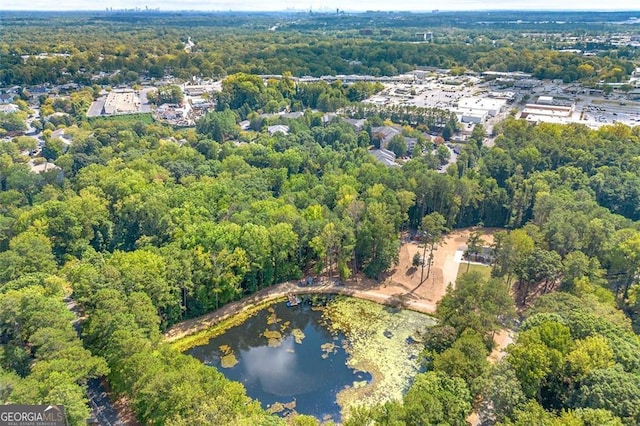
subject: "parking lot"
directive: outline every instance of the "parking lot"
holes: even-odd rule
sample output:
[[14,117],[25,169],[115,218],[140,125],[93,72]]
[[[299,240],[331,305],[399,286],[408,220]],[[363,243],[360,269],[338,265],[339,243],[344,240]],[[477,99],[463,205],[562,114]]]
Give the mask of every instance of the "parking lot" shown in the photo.
[[602,125],[620,123],[632,126],[640,125],[640,103],[628,101],[616,100],[610,100],[599,98],[591,98],[577,103],[577,107],[581,107],[582,114],[581,121],[585,124],[598,127]]
[[467,84],[446,84],[435,81],[430,82],[410,84],[386,84],[384,90],[366,102],[388,105],[394,105],[413,106],[429,108],[440,108],[445,109],[454,108],[462,98],[476,95],[480,92],[486,92],[486,90],[473,86],[467,86]]

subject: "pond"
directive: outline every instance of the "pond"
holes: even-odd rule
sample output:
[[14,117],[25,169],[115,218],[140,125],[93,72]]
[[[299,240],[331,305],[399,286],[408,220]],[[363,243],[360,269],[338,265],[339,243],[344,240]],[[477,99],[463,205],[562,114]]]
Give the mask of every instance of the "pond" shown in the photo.
[[349,407],[357,403],[371,404],[400,398],[419,369],[418,355],[422,347],[412,343],[411,336],[434,321],[428,316],[412,312],[392,309],[374,303],[350,298],[338,297],[323,300],[321,306],[304,303],[295,307],[287,307],[284,302],[274,303],[243,322],[228,329],[222,334],[212,338],[204,345],[193,347],[185,352],[214,367],[231,380],[243,383],[249,396],[260,401],[265,409],[283,415],[294,411],[324,420],[340,421]]

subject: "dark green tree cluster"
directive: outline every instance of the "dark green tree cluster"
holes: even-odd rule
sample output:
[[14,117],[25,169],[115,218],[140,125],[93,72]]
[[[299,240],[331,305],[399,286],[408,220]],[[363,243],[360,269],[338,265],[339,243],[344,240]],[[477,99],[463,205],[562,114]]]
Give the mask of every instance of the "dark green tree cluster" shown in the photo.
[[[640,420],[640,408],[639,350],[640,342],[623,313],[589,295],[581,298],[565,293],[554,293],[543,297],[538,300],[522,325],[516,343],[508,348],[508,356],[494,368],[496,377],[489,376],[489,383],[496,383],[499,379],[503,384],[500,390],[486,388],[485,415],[504,424],[525,425],[536,419],[537,424],[566,424],[571,418],[577,424],[637,424]],[[508,375],[511,379],[507,382],[500,378]],[[553,412],[562,413],[556,418]]]
[[276,425],[283,424],[278,419],[265,413],[258,403],[248,398],[241,384],[228,381],[217,371],[161,342],[158,326],[159,320],[153,300],[143,291],[126,293],[116,289],[104,288],[96,293],[86,311],[89,317],[83,333],[87,345],[106,359],[110,367],[109,381],[115,393],[128,395],[132,409],[142,423],[153,425],[238,424],[253,424]]
[[177,104],[181,104],[184,98],[184,95],[181,88],[175,85],[165,85],[158,87],[158,89],[147,93],[147,99],[152,103],[158,105],[166,103]]
[[471,409],[471,396],[464,380],[456,377],[450,377],[443,373],[437,372],[426,372],[418,375],[405,396],[402,402],[393,402],[367,409],[361,408],[354,409],[345,423],[346,426],[364,426],[372,424],[413,425],[447,424],[454,426],[463,426],[467,424],[466,417]]
[[18,112],[6,113],[0,113],[0,135],[6,135],[7,133],[24,132],[26,128],[25,120],[28,115],[24,113],[19,111]]
[[54,267],[48,272],[55,272],[51,248],[44,237],[37,241],[31,241],[31,244],[40,244],[39,250],[43,253],[48,249],[49,263],[41,266],[42,272],[25,270],[13,280],[3,280],[0,286],[0,404],[61,404],[65,406],[65,412],[70,425],[84,425],[89,417],[88,403],[85,388],[88,379],[102,376],[108,373],[109,369],[104,359],[94,356],[86,349],[72,325],[72,321],[75,317],[66,307],[62,297],[70,284],[61,278],[43,271]]
[[232,110],[242,119],[250,118],[251,112],[274,113],[288,110],[299,111],[307,108],[316,109],[324,112],[335,111],[353,103],[361,101],[382,90],[384,86],[380,83],[358,82],[347,86],[338,80],[330,84],[323,81],[304,83],[296,83],[292,78],[290,72],[286,72],[278,78],[270,78],[265,82],[262,77],[253,74],[237,73],[229,76],[222,81],[222,91],[213,95],[216,102],[216,110],[221,111]]

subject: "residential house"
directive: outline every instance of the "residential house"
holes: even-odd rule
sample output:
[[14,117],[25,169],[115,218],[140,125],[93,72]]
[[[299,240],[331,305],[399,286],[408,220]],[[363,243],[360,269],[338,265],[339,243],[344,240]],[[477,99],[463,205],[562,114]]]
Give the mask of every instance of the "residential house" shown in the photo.
[[0,113],[14,113],[19,111],[19,109],[17,105],[9,103],[10,104],[0,104]]
[[339,116],[338,115],[334,113],[325,113],[322,117],[322,122],[325,126],[329,124],[335,119]]
[[355,129],[356,133],[361,132],[364,127],[366,120],[364,119],[345,119],[344,121],[349,124]]
[[381,126],[379,127],[373,127],[371,130],[371,137],[372,141],[378,140],[380,148],[386,148],[391,139],[395,136],[401,134],[402,130],[399,126]]
[[270,136],[274,136],[277,133],[281,133],[284,135],[288,135],[290,130],[289,126],[279,124],[277,125],[269,126],[267,130]]
[[71,144],[72,144],[72,140],[73,138],[69,133],[65,132],[66,129],[62,128],[64,129],[59,129],[52,132],[51,134],[51,138],[57,138],[59,139],[63,142],[64,146],[64,150],[62,151],[66,152]]
[[372,150],[369,150],[369,154],[375,157],[379,162],[388,167],[399,167],[400,165],[395,162],[396,156],[393,152],[386,149],[376,149]]
[[47,162],[37,163],[32,160],[27,164],[29,165],[32,172],[40,174],[41,173],[50,171],[55,170],[62,171],[62,169],[58,166],[53,163],[49,162]]
[[42,84],[40,85],[32,86],[28,88],[28,90],[32,97],[37,97],[40,95],[49,93],[49,89],[46,85]]
[[0,95],[0,104],[8,104],[12,103],[14,99],[14,95],[5,93],[1,94]]
[[62,85],[61,85],[57,87],[57,92],[60,94],[67,93],[67,94],[75,90],[77,90],[81,87],[78,84],[74,83],[70,83]]
[[404,137],[405,142],[407,147],[407,151],[410,155],[412,153],[416,146],[418,142],[418,138]]
[[294,111],[296,112],[292,112],[284,113],[280,115],[282,118],[293,119],[297,119],[303,116],[304,114],[303,112],[299,111]]

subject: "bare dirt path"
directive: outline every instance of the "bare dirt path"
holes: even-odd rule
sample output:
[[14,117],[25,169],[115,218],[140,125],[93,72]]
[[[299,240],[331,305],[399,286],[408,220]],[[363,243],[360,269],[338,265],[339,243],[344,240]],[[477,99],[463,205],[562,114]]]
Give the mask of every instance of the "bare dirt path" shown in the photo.
[[301,287],[296,282],[287,282],[267,288],[239,301],[230,303],[219,309],[206,315],[188,320],[175,325],[166,331],[164,335],[165,341],[171,342],[209,328],[215,324],[228,318],[247,308],[259,303],[283,297],[290,293],[295,294],[341,294],[372,301],[378,303],[393,306],[400,306],[404,308],[428,314],[435,312],[435,304],[427,301],[415,300],[403,298],[401,294],[387,294],[377,291],[370,280],[351,281],[344,285],[338,285],[330,283]]
[[[381,282],[360,278],[349,281],[342,286],[327,282],[317,285],[301,287],[295,282],[287,282],[263,289],[246,298],[229,304],[211,313],[176,324],[164,333],[165,340],[170,342],[206,329],[255,304],[285,296],[289,293],[296,294],[318,293],[323,294],[342,294],[364,299],[383,304],[401,307],[419,312],[430,314],[435,312],[437,302],[445,295],[448,283],[455,284],[459,265],[454,259],[455,252],[464,247],[471,231],[467,229],[454,231],[446,236],[434,252],[434,259],[429,277],[420,283],[421,270],[412,266],[413,255],[419,252],[422,256],[423,248],[416,242],[404,240],[400,250],[398,265],[390,271],[387,278]],[[483,228],[483,239],[487,246],[493,243],[493,228]]]
[[[398,265],[391,271],[391,275],[385,284],[392,286],[412,289],[411,295],[417,299],[430,302],[434,304],[443,297],[449,284],[455,284],[460,264],[454,260],[456,251],[464,249],[471,230],[467,229],[461,229],[447,234],[434,251],[433,265],[427,279],[427,267],[424,272],[425,281],[420,285],[421,268],[412,268],[413,255],[418,252],[421,256],[424,252],[422,244],[412,241],[404,242],[400,252]],[[484,228],[482,238],[484,246],[490,246],[493,242],[493,233],[497,230],[493,228]],[[427,249],[426,257],[430,256]]]
[[514,342],[514,336],[513,331],[506,329],[501,329],[494,337],[495,346],[488,359],[492,363],[496,363],[506,356],[506,347]]

